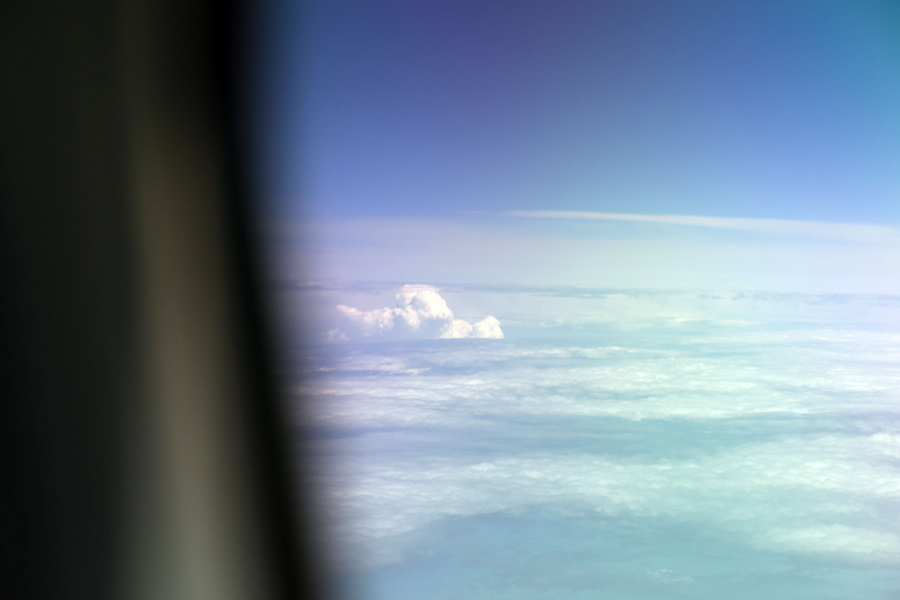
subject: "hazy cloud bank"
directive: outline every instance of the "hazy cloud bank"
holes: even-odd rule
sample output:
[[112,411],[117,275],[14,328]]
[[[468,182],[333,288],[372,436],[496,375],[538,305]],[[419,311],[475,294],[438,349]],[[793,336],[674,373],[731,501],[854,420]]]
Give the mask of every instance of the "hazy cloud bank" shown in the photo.
[[[375,218],[341,219],[307,224],[308,235],[272,234],[269,249],[271,273],[280,278],[336,279],[347,281],[413,281],[560,286],[602,286],[614,288],[648,288],[676,290],[768,290],[782,292],[900,294],[900,231],[889,226],[766,219],[743,219],[702,216],[522,211],[503,214],[467,214],[452,218]],[[415,248],[414,252],[398,252],[397,248]]]

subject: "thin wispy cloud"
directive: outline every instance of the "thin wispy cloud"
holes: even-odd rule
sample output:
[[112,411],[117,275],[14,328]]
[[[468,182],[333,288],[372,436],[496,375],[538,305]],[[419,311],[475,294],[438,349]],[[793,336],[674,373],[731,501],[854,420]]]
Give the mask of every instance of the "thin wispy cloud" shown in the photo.
[[850,223],[834,223],[813,221],[760,218],[736,218],[690,215],[636,214],[581,211],[508,211],[499,214],[506,216],[526,218],[589,221],[623,221],[749,231],[777,235],[810,237],[846,241],[880,243],[900,243],[900,229],[878,225]]

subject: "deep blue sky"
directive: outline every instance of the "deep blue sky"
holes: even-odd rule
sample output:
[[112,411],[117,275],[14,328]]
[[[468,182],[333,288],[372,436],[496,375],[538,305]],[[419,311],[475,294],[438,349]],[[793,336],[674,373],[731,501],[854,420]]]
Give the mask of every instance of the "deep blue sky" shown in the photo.
[[268,215],[277,217],[442,216],[467,211],[540,210],[552,209],[798,219],[899,224],[900,216],[900,12],[884,4],[812,2],[344,2],[272,3],[264,21],[262,64],[259,68],[260,153]]

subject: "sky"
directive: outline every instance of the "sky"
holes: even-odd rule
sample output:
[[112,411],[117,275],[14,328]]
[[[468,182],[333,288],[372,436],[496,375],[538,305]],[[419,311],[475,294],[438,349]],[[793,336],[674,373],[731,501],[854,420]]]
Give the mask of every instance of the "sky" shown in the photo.
[[891,3],[849,2],[347,2],[307,2],[302,8],[274,3],[266,23],[266,66],[259,73],[268,192],[275,215],[341,216],[449,216],[470,211],[557,210],[789,219],[898,225],[900,178],[900,38],[900,11]]
[[361,2],[271,3],[261,15],[253,117],[262,228],[279,278],[323,280],[597,286],[826,293],[900,293],[900,36],[900,11],[892,3],[844,2]]
[[617,598],[848,598],[883,600],[900,598],[900,470],[900,58],[900,8],[890,2],[522,2],[272,2],[258,9],[252,112],[258,228],[281,351],[288,420],[312,470],[299,475],[298,485],[320,490],[322,547],[341,600],[402,600],[422,597],[527,600]]

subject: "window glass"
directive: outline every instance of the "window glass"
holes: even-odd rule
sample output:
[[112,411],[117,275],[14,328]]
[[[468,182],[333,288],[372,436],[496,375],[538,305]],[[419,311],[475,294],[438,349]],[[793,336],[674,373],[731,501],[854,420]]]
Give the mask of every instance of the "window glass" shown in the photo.
[[324,549],[341,596],[349,599],[840,598],[885,598],[900,595],[900,408],[900,37],[900,13],[892,3],[752,2],[338,2],[272,3],[262,21],[263,61],[255,75],[256,167],[264,194],[257,210],[272,308],[278,320],[285,399],[306,462],[297,485],[316,488]]

